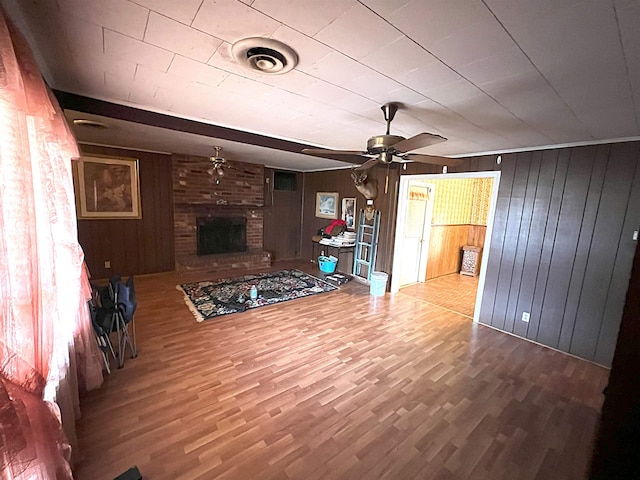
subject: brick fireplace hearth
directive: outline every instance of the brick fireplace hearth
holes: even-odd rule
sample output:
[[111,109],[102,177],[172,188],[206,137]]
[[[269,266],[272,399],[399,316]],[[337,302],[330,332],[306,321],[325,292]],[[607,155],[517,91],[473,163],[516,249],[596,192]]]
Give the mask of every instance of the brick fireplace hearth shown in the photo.
[[[248,269],[269,267],[271,261],[269,253],[263,250],[263,196],[264,166],[237,162],[227,162],[231,165],[252,173],[251,174],[228,168],[218,184],[216,184],[216,175],[209,173],[211,165],[207,158],[183,155],[172,155],[174,207],[175,255],[177,271],[196,270],[218,270],[238,268]],[[197,233],[196,218],[201,217],[239,217],[246,217],[246,235],[247,251],[197,256]]]

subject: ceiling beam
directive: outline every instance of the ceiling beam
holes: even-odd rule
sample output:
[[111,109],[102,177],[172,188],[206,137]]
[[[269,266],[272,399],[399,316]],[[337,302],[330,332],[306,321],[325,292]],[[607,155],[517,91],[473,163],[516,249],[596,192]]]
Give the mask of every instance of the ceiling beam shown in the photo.
[[[278,150],[296,153],[301,153],[304,148],[316,148],[316,146],[267,136],[226,127],[183,118],[122,105],[58,90],[52,90],[62,108],[122,120],[193,134]],[[326,154],[324,158],[351,163],[361,164],[370,159],[363,157]]]

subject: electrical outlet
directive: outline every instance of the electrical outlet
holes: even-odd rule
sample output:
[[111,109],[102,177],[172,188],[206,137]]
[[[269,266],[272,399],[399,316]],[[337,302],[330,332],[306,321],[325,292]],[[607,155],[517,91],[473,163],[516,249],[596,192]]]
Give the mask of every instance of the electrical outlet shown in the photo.
[[522,315],[521,320],[524,322],[528,323],[530,318],[530,312],[523,312]]
[[111,269],[111,265],[110,261],[105,261],[104,263],[104,267],[109,269],[110,267]]

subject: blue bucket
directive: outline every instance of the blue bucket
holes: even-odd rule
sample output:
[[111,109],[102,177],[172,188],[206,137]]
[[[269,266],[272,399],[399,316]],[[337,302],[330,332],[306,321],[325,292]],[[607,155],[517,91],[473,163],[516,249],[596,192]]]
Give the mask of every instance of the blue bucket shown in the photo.
[[318,256],[318,263],[321,271],[325,273],[332,273],[336,270],[337,260],[324,256]]

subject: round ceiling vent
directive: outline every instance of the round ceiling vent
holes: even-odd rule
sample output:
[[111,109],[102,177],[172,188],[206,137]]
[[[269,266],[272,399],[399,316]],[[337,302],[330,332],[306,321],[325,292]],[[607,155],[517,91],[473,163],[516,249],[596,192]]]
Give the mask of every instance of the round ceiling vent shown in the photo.
[[250,37],[238,41],[233,44],[231,50],[234,59],[241,65],[250,70],[263,74],[283,74],[293,69],[297,64],[298,59],[296,53],[288,46],[276,40],[257,37]]

